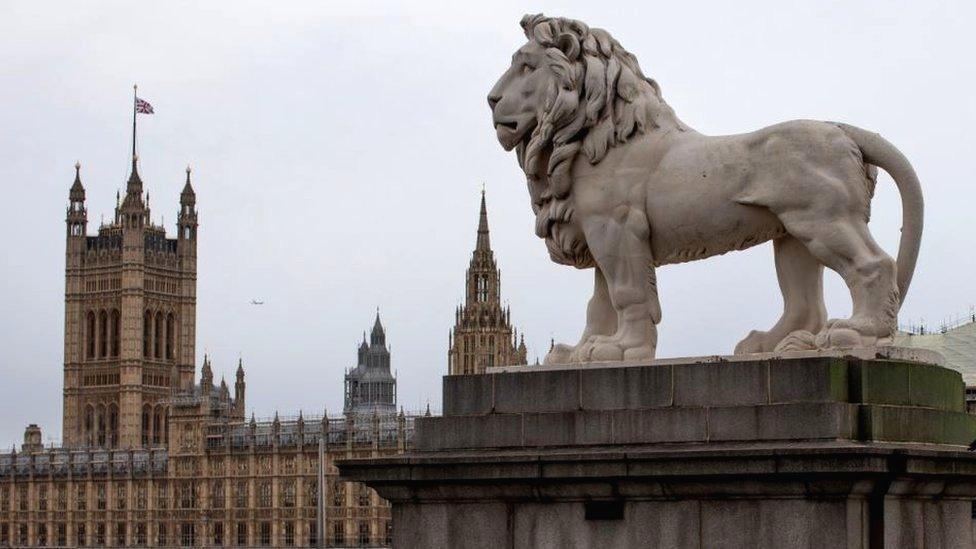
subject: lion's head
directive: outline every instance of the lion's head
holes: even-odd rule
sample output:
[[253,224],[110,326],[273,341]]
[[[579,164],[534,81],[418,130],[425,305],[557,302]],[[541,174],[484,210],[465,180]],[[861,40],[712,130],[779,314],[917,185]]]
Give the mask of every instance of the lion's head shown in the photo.
[[[548,202],[566,198],[571,191],[571,167],[580,150],[593,165],[603,160],[609,148],[625,142],[635,134],[666,124],[680,126],[671,109],[664,101],[656,83],[643,75],[635,57],[628,52],[607,32],[571,19],[546,17],[538,14],[524,16],[520,23],[528,40],[513,56],[511,65],[494,86],[488,97],[498,140],[506,150],[516,149],[519,162],[527,178],[534,209],[539,216]],[[536,224],[539,236],[548,237],[550,224],[561,220],[549,219]]]

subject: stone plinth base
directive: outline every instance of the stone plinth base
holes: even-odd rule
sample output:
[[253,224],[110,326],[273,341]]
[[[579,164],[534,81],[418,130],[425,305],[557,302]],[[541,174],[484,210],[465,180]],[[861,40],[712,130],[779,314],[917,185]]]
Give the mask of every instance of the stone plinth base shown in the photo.
[[397,457],[342,462],[339,469],[345,479],[365,482],[393,503],[394,547],[495,547],[510,548],[633,547],[728,548],[835,547],[853,548],[974,547],[973,500],[976,495],[976,457],[965,448],[976,436],[976,418],[963,413],[963,384],[958,373],[934,365],[902,360],[877,360],[849,357],[798,358],[587,367],[507,370],[481,376],[444,377],[444,416],[417,420],[414,452]]

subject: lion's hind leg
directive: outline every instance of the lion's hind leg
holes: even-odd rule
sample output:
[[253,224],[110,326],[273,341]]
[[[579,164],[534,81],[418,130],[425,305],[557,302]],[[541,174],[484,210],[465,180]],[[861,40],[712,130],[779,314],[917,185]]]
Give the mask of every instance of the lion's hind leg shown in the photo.
[[784,306],[783,314],[776,324],[768,331],[753,331],[735,346],[734,354],[742,354],[774,351],[783,339],[792,332],[803,331],[815,334],[822,329],[826,320],[826,311],[823,299],[823,266],[800,241],[790,235],[786,235],[773,241],[776,272],[783,298]]
[[819,261],[839,274],[850,289],[852,301],[852,314],[850,318],[830,320],[812,342],[816,348],[840,348],[874,346],[890,338],[896,327],[899,304],[895,261],[874,241],[863,218],[853,214],[838,216],[818,216],[811,212],[806,211],[780,216],[787,230],[802,242]]

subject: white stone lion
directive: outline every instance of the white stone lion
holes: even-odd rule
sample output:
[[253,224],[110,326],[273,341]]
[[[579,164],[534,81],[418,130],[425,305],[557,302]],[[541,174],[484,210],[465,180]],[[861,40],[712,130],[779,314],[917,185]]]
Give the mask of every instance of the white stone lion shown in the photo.
[[[587,323],[578,345],[555,345],[546,358],[547,363],[653,359],[656,349],[656,325],[661,319],[654,267],[695,260],[773,240],[776,269],[784,300],[784,314],[769,331],[753,331],[735,347],[735,353],[874,346],[888,343],[896,327],[898,311],[912,278],[922,234],[923,202],[918,178],[904,155],[880,136],[846,124],[812,121],[790,121],[745,134],[713,137],[700,134],[681,122],[664,100],[657,82],[644,76],[636,60],[608,33],[575,20],[531,15],[520,22],[528,38],[488,96],[498,140],[506,150],[514,150],[527,179],[537,229],[555,262],[595,270],[595,288],[587,310]],[[903,203],[903,224],[897,263],[873,240],[867,226],[877,165],[894,178]],[[827,320],[822,294],[823,266],[838,271],[850,288],[854,312],[849,319]]]

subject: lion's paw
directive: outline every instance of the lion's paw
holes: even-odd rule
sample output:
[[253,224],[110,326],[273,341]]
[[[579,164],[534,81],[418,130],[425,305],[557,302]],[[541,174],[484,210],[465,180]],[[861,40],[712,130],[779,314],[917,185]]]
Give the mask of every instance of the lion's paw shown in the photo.
[[544,360],[544,364],[568,364],[579,360],[574,360],[574,356],[576,353],[576,348],[565,344],[556,344],[547,354]]
[[752,330],[748,335],[735,346],[733,353],[735,355],[756,353],[767,352],[776,347],[775,342],[771,345],[769,341],[769,332],[756,330]]
[[826,349],[868,347],[875,346],[877,342],[877,338],[873,336],[864,335],[853,329],[846,327],[843,324],[835,323],[817,334],[815,342],[817,348]]
[[645,346],[630,348],[623,351],[623,360],[628,361],[638,361],[653,360],[655,356],[655,348],[650,345]]
[[611,342],[601,342],[594,345],[592,348],[588,359],[595,362],[612,361],[622,361],[624,358],[624,350],[616,344]]
[[774,350],[776,352],[789,352],[796,351],[815,350],[818,348],[816,342],[816,336],[811,332],[803,330],[799,330],[790,333],[778,343]]
[[816,334],[806,331],[795,331],[786,336],[775,348],[775,352],[783,352],[817,350],[855,348],[876,346],[880,344],[890,343],[890,338],[880,339],[870,335],[863,334],[856,330],[849,327],[842,321],[832,321],[822,330]]
[[595,334],[590,336],[582,343],[578,346],[578,362],[586,362],[597,359],[592,358],[595,349],[600,346],[612,344],[613,340],[612,336],[597,334]]

